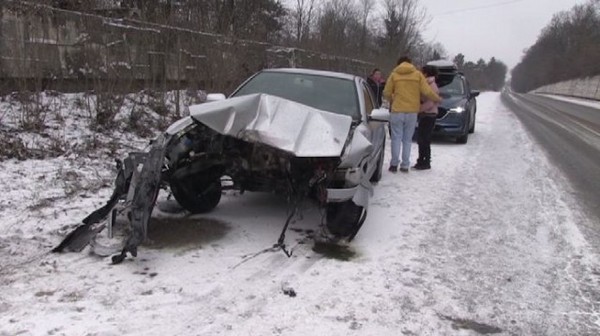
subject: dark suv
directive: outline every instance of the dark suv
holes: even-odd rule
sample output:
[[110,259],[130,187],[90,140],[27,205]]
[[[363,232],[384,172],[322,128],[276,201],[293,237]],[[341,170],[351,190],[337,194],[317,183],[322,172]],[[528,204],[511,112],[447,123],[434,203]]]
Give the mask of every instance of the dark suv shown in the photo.
[[469,134],[474,132],[475,128],[477,106],[475,98],[481,93],[476,90],[471,90],[469,83],[465,76],[459,72],[455,64],[449,61],[441,60],[429,62],[428,65],[436,67],[439,72],[437,82],[442,100],[438,110],[438,114],[433,134],[439,135],[456,137],[456,142],[463,144],[467,143]]

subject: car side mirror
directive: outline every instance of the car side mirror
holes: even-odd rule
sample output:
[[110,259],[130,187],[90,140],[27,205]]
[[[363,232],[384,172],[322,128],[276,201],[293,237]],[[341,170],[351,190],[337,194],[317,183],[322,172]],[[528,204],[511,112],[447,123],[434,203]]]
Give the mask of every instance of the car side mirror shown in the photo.
[[479,96],[480,95],[480,91],[478,90],[472,90],[470,94],[471,98],[474,98]]
[[210,93],[212,94],[208,94],[207,97],[206,102],[212,102],[221,101],[226,99],[226,97],[224,94],[220,93]]
[[384,108],[380,108],[378,109],[373,109],[371,113],[368,118],[369,121],[384,122],[389,122],[390,117],[390,113],[388,109]]

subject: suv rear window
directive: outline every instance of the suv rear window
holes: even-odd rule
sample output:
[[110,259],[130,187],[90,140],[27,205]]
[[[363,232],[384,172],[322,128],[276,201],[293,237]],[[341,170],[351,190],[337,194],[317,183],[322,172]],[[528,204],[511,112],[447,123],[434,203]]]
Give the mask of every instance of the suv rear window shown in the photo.
[[445,97],[452,96],[461,96],[465,95],[465,89],[464,82],[460,76],[454,75],[446,75],[440,74],[437,81],[440,91],[440,95]]

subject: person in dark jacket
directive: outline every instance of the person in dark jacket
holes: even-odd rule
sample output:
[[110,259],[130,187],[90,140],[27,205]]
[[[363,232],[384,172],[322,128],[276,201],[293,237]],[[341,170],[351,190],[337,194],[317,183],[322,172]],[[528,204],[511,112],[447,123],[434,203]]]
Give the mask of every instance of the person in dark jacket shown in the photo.
[[[419,156],[416,164],[413,168],[417,170],[424,170],[431,169],[430,163],[431,157],[431,142],[432,134],[435,124],[438,111],[438,103],[427,98],[422,98],[420,110],[418,117],[417,139],[419,148]],[[428,83],[433,91],[437,94],[439,94],[439,90],[436,84],[436,79],[438,72],[435,67],[426,65],[422,70],[423,74],[426,78]]]
[[377,105],[377,107],[381,107],[382,103],[382,95],[385,85],[385,78],[379,68],[375,68],[367,79],[367,82],[375,96]]

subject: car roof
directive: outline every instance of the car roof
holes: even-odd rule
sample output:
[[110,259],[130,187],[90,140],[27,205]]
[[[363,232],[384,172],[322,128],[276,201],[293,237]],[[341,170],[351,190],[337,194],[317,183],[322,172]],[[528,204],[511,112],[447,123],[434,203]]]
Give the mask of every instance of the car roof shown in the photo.
[[275,69],[267,69],[260,71],[263,72],[288,73],[296,74],[300,74],[329,77],[350,80],[355,80],[358,76],[345,73],[336,72],[319,70],[310,69],[302,68],[277,68]]
[[455,63],[451,61],[447,60],[438,60],[434,61],[431,61],[426,64],[428,65],[440,68],[446,68],[457,69],[457,67]]

